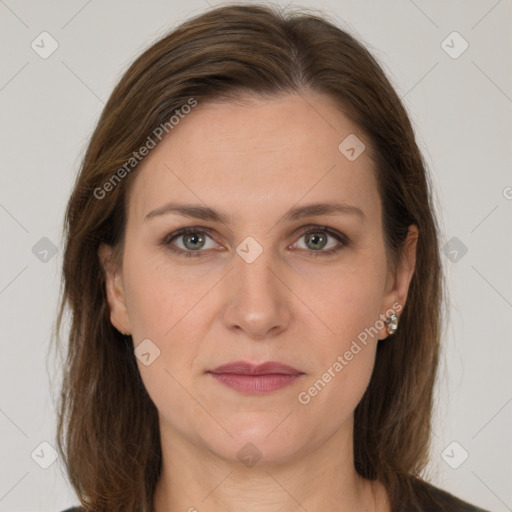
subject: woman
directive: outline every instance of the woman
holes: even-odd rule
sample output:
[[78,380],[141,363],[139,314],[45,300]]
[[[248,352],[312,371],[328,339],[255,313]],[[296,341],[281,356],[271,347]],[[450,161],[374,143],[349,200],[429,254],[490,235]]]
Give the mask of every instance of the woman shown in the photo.
[[59,450],[84,511],[246,510],[427,511],[481,511],[422,480],[419,474],[427,464],[434,380],[438,363],[442,285],[436,223],[429,194],[428,176],[407,113],[379,65],[360,43],[322,18],[309,15],[283,15],[265,7],[236,5],[214,9],[183,24],[143,53],[126,72],[109,99],[90,142],[67,211],[63,298],[58,322],[69,307],[71,328],[58,431]]

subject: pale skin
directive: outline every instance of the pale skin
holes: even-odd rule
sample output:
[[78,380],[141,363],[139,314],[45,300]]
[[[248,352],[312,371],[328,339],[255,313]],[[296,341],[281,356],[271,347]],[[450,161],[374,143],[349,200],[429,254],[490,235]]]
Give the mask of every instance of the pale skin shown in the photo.
[[[103,244],[98,252],[107,274],[107,293],[113,326],[132,336],[134,348],[149,338],[161,353],[148,367],[137,360],[143,382],[159,413],[163,467],[155,495],[155,512],[174,510],[272,512],[336,510],[342,512],[391,510],[382,484],[361,478],[353,467],[353,413],[370,380],[378,342],[389,335],[378,320],[397,304],[404,307],[415,263],[417,228],[410,226],[403,257],[394,267],[388,260],[383,237],[381,204],[370,155],[370,141],[337,109],[329,97],[306,91],[242,104],[201,102],[141,163],[128,199],[126,235],[121,266],[108,265],[111,248]],[[260,395],[243,394],[214,380],[207,370],[239,359],[252,362],[277,361],[298,369],[305,374],[287,388]],[[376,325],[383,327],[306,406],[296,398],[326,372],[365,328]],[[207,207],[230,216],[224,222],[186,217],[174,212],[148,214],[171,202]],[[351,207],[340,213],[316,214],[293,220],[280,220],[290,209],[331,201]],[[352,132],[368,147],[355,161],[349,161],[337,147]],[[263,252],[250,264],[235,251],[247,237],[253,237]],[[183,227],[196,227],[196,237],[180,236],[170,241],[168,235]],[[316,228],[324,226],[349,238],[347,245]],[[238,455],[245,445],[257,463],[250,465],[241,461]],[[323,239],[310,240],[303,234],[307,225]],[[201,255],[189,258],[171,251],[170,246],[182,251]],[[317,254],[338,247],[340,251],[326,255]]]

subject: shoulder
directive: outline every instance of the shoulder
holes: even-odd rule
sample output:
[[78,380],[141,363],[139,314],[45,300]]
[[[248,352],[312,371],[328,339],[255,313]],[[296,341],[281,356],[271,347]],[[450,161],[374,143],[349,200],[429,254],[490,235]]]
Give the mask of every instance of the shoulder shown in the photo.
[[490,512],[471,504],[425,481],[416,480],[414,484],[415,504],[420,512]]

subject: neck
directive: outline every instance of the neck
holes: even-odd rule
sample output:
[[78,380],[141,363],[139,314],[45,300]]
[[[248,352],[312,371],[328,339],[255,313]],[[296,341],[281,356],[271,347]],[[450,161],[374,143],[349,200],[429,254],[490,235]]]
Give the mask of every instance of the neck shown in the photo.
[[154,496],[154,512],[168,512],[179,510],[194,512],[209,511],[280,512],[330,510],[338,512],[378,511],[389,512],[389,504],[381,482],[365,480],[355,470],[353,459],[352,422],[337,431],[329,440],[310,452],[283,464],[257,463],[249,468],[238,461],[226,460],[204,447],[185,439],[167,426],[161,424],[162,453],[163,457],[161,474]]

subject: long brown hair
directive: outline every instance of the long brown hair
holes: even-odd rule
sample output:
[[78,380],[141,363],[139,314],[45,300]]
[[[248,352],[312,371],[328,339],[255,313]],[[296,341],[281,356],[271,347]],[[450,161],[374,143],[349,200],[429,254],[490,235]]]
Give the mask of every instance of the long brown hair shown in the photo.
[[63,266],[63,290],[56,330],[60,331],[65,313],[69,312],[70,330],[67,338],[65,368],[59,406],[57,445],[72,485],[86,510],[136,512],[152,510],[154,489],[162,466],[157,412],[140,378],[130,338],[126,339],[111,325],[105,289],[105,278],[96,252],[101,242],[114,246],[122,258],[127,190],[137,170],[125,166],[158,127],[167,124],[172,115],[192,98],[199,103],[220,98],[235,99],[244,93],[267,96],[312,90],[328,95],[364,133],[372,151],[383,210],[383,226],[387,248],[393,261],[400,257],[408,227],[414,223],[419,229],[415,270],[397,333],[391,338],[379,342],[374,370],[369,386],[355,411],[354,451],[356,471],[363,477],[383,481],[394,509],[410,500],[428,457],[433,389],[438,364],[442,286],[436,221],[433,211],[429,178],[407,114],[397,94],[374,58],[356,39],[321,16],[303,13],[284,13],[265,6],[233,5],[216,8],[189,20],[150,47],[129,67],[109,98],[90,141],[67,208],[65,223],[66,242]]

